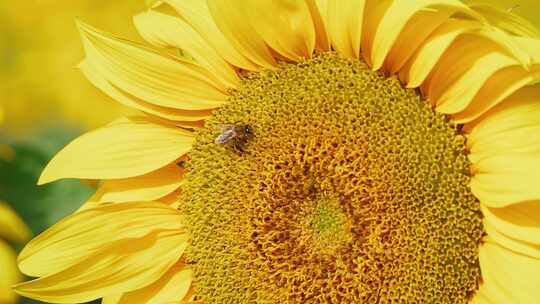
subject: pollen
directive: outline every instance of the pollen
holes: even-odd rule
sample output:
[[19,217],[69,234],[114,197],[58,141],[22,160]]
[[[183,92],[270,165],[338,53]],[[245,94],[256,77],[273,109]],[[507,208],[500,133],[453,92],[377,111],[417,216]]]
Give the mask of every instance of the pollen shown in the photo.
[[[188,170],[183,188],[181,207],[190,227],[191,241],[186,255],[192,259],[197,300],[209,303],[466,303],[478,287],[480,276],[478,247],[484,233],[479,204],[468,187],[470,177],[464,137],[444,116],[436,113],[418,92],[403,88],[397,79],[377,74],[361,61],[343,58],[329,51],[297,64],[282,63],[278,69],[245,75],[238,90],[233,92],[228,104],[215,112],[198,134],[186,165]],[[241,152],[230,145],[215,144],[221,124],[247,124],[253,129]]]
[[340,202],[327,196],[326,194],[322,194],[320,197],[316,198],[314,202],[309,204],[304,204],[307,210],[299,216],[304,219],[304,227],[299,227],[305,229],[304,240],[311,241],[314,249],[322,252],[335,250],[341,244],[347,244],[351,239],[351,234],[349,229],[351,226],[346,215],[341,208]]

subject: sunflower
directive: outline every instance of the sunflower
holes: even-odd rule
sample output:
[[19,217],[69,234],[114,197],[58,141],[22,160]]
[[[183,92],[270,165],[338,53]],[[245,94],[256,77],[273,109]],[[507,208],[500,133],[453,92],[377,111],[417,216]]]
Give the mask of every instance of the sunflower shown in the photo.
[[79,67],[94,85],[121,103],[141,111],[140,115],[122,118],[78,138],[61,150],[43,171],[39,184],[70,178],[100,181],[96,192],[84,206],[30,242],[18,257],[22,272],[37,278],[14,287],[19,294],[48,302],[73,303],[102,298],[105,303],[535,303],[540,296],[540,206],[540,131],[540,33],[528,22],[510,12],[485,5],[466,5],[456,0],[374,1],[275,0],[230,2],[225,0],[191,1],[165,0],[133,18],[139,32],[152,46],[140,45],[78,22],[87,56]]
[[11,286],[21,281],[22,277],[17,268],[16,257],[16,253],[4,239],[16,242],[24,242],[29,238],[30,232],[23,222],[9,206],[0,200],[0,269],[2,270],[0,273],[0,303],[5,304],[16,303],[17,295],[12,289]]

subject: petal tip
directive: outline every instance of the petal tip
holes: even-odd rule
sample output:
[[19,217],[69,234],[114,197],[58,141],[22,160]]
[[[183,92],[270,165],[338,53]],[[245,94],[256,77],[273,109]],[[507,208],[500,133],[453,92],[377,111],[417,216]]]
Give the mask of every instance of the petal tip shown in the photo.
[[50,163],[49,163],[42,172],[37,182],[37,185],[40,186],[50,183],[58,179],[59,178],[55,178],[52,174],[50,174],[51,169],[50,168]]

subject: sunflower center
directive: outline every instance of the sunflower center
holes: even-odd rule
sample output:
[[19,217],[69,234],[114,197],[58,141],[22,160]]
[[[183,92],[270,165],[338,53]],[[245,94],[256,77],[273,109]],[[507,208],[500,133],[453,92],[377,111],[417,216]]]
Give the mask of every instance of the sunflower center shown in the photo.
[[[476,289],[479,281],[478,245],[483,234],[479,205],[469,190],[469,164],[466,157],[463,136],[412,90],[403,89],[398,80],[384,77],[372,71],[362,61],[345,59],[334,53],[324,53],[302,63],[281,65],[279,69],[247,75],[226,106],[218,110],[199,133],[190,157],[182,201],[193,239],[187,253],[193,264],[198,297],[207,303],[465,303]],[[227,141],[216,142],[216,138],[232,130],[235,135]]]
[[299,216],[304,219],[303,227],[299,227],[305,229],[302,234],[302,239],[306,240],[312,243],[312,247],[321,253],[327,253],[335,251],[338,246],[346,244],[352,240],[352,236],[349,230],[351,226],[348,222],[348,218],[346,214],[341,208],[341,204],[337,199],[329,197],[327,194],[323,194],[314,201],[304,205],[306,210]]
[[323,197],[315,203],[314,213],[309,216],[305,216],[314,235],[315,239],[322,241],[324,243],[330,243],[334,237],[339,237],[340,234],[344,233],[345,226],[347,218],[336,201],[334,201],[326,197]]

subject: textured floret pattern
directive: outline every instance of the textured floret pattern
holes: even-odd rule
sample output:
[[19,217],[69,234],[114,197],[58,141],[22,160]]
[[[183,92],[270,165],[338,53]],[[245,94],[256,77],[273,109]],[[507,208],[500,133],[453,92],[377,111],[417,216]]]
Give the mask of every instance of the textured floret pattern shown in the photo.
[[[330,51],[296,64],[283,64],[276,70],[245,75],[239,89],[233,92],[228,104],[215,112],[198,134],[187,165],[189,171],[183,189],[181,208],[189,222],[191,241],[187,256],[193,265],[198,299],[208,303],[467,303],[479,284],[478,246],[484,233],[478,202],[469,190],[469,163],[466,156],[464,136],[415,91],[404,89],[397,79],[385,77],[371,70],[362,61],[346,59]],[[220,124],[248,124],[254,130],[241,152],[229,144],[215,144]]]

